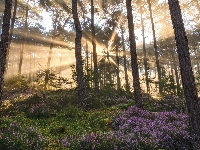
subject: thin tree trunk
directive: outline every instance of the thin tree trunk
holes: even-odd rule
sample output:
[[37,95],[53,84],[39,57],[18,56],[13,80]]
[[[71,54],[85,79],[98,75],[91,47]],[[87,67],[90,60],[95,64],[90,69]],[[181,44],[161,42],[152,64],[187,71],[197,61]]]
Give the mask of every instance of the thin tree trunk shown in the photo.
[[140,108],[143,108],[142,96],[140,84],[139,79],[138,65],[137,60],[136,46],[134,30],[133,18],[132,11],[131,0],[126,0],[127,15],[128,21],[129,35],[130,47],[131,59],[131,63],[133,79],[134,96],[135,100],[136,106]]
[[86,62],[87,74],[88,76],[89,63],[89,57],[88,44],[87,39],[86,41]]
[[91,21],[92,35],[92,39],[93,51],[93,55],[94,71],[94,83],[95,93],[98,93],[99,91],[98,75],[98,71],[97,60],[96,43],[95,34],[94,19],[94,9],[93,0],[91,0]]
[[74,22],[76,30],[75,47],[76,66],[77,77],[78,87],[78,98],[81,105],[84,110],[86,107],[86,100],[85,102],[86,95],[85,80],[83,70],[82,58],[81,51],[81,43],[82,35],[82,31],[78,15],[77,8],[77,0],[72,0],[72,10]]
[[120,84],[121,86],[120,82],[119,69],[119,54],[118,45],[116,45],[116,57],[117,67],[116,71],[117,77],[117,90],[121,89],[120,88]]
[[147,0],[149,7],[150,16],[152,27],[153,36],[154,42],[154,48],[155,52],[156,64],[158,76],[159,86],[159,93],[161,94],[162,93],[162,89],[161,76],[161,72],[158,55],[157,44],[155,33],[155,29],[154,24],[153,17],[152,13],[151,4],[150,0]]
[[11,14],[12,4],[12,0],[6,0],[5,3],[5,7],[3,19],[2,31],[0,45],[0,107],[2,104],[2,96],[3,92],[4,76],[6,64],[6,61],[8,48],[10,43],[9,42],[9,36],[10,24]]
[[20,59],[19,66],[18,75],[21,76],[22,72],[22,67],[23,59],[23,55],[25,47],[27,35],[28,29],[28,14],[29,8],[28,10],[28,5],[27,3],[26,12],[25,25],[24,32],[22,47],[20,50]]
[[50,66],[52,54],[52,52],[54,44],[54,40],[56,36],[57,24],[59,15],[57,11],[56,12],[56,16],[55,21],[53,27],[54,27],[53,32],[53,33],[50,46],[48,57],[47,65],[47,69],[45,71],[45,88],[44,86],[45,90],[46,90],[48,86],[49,78],[50,70]]
[[[93,59],[93,56],[91,51],[90,53],[91,57],[90,61],[91,71],[91,77],[93,74],[92,70],[93,66],[93,61],[92,63]],[[93,81],[91,81],[90,87],[93,88]]]
[[106,47],[107,51],[107,54],[108,64],[110,64],[105,67],[107,68],[106,71],[107,69],[106,74],[108,73],[108,76],[110,84],[112,83],[111,69],[110,55],[109,53],[108,46],[108,42],[107,44],[107,49]]
[[195,150],[199,150],[200,148],[200,99],[198,99],[198,96],[196,87],[195,80],[192,69],[189,51],[188,42],[188,41],[185,30],[182,17],[181,12],[180,6],[178,0],[169,0],[168,2],[174,31],[177,49],[178,53],[182,83],[185,97],[188,110],[189,118],[190,132],[193,139],[193,149]]
[[144,27],[144,23],[142,15],[143,13],[142,7],[140,7],[141,19],[142,30],[143,42],[143,46],[144,60],[145,75],[146,84],[146,88],[148,93],[150,92],[149,81],[148,75],[148,71],[147,68],[148,70],[147,61],[146,50],[145,43],[146,45],[145,40]]
[[177,86],[177,94],[180,98],[180,84],[179,80],[177,67],[175,59],[174,50],[175,49],[171,48],[171,53],[172,57],[173,65],[175,71],[175,75]]
[[126,91],[129,91],[130,89],[128,81],[127,65],[125,64],[127,64],[126,55],[125,44],[124,37],[124,33],[123,28],[121,25],[121,30],[122,40],[123,46],[122,44],[123,48],[123,53],[124,65],[125,79],[125,85]]

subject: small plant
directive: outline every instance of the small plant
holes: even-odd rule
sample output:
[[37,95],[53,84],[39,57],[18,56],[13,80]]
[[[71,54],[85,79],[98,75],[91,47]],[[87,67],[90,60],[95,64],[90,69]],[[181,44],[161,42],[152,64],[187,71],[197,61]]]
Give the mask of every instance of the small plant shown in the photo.
[[72,84],[69,81],[58,74],[57,75],[54,71],[53,73],[52,70],[48,69],[50,70],[41,70],[37,72],[37,78],[36,82],[39,83],[37,84],[43,87],[43,89],[47,89],[51,87],[52,87],[56,89],[61,89],[63,85]]
[[[91,68],[87,68],[85,65],[83,72],[84,71],[85,84],[87,89],[91,89],[91,83],[94,82],[94,72]],[[73,83],[75,83],[76,88],[78,84],[77,81],[77,74],[76,70],[75,65],[71,65],[70,68],[71,66],[72,75],[71,73],[72,77]]]
[[38,131],[37,127],[31,126],[26,126],[20,123],[20,122],[15,121],[9,124],[3,124],[6,126],[2,127],[1,126],[0,135],[0,149],[6,149],[4,150],[13,149],[19,149],[23,150],[28,149],[44,149],[44,148],[47,144],[47,139],[43,136],[41,132]]
[[11,78],[6,79],[4,83],[4,89],[7,91],[24,90],[27,89],[29,87],[29,83],[27,79],[28,78],[26,78],[23,76],[17,76],[19,75],[15,76]]
[[51,108],[51,107],[44,103],[37,103],[39,104],[32,105],[30,109],[29,108],[28,116],[34,118],[40,118],[54,116],[56,115],[57,110]]

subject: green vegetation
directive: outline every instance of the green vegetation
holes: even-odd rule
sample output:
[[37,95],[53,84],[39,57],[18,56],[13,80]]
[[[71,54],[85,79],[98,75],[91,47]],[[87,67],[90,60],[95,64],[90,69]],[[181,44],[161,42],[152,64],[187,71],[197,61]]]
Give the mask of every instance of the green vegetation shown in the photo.
[[[75,149],[103,149],[153,149],[157,149],[161,148],[166,149],[187,147],[190,143],[187,124],[187,117],[182,113],[186,112],[184,101],[178,98],[165,96],[160,100],[155,100],[148,95],[144,94],[144,102],[146,111],[140,110],[141,109],[135,110],[134,103],[131,92],[126,92],[123,90],[115,90],[112,86],[108,86],[96,96],[92,92],[88,93],[87,104],[88,102],[87,110],[82,110],[79,105],[77,98],[77,94],[76,88],[72,89],[51,91],[33,91],[24,78],[16,78],[12,80],[6,81],[6,89],[3,104],[1,108],[0,143],[0,149],[18,149],[22,150],[31,149]],[[11,85],[17,85],[22,85],[17,89],[13,89],[11,94],[7,88],[12,89]],[[163,130],[166,126],[169,127],[169,122],[171,122],[170,127],[170,135],[167,129],[165,133]],[[153,123],[155,128],[149,126],[147,120]],[[151,132],[154,132],[161,135],[157,135],[153,138]],[[149,133],[144,133],[149,129]],[[132,140],[127,143],[127,139]],[[133,125],[134,123],[138,123],[138,125]],[[22,90],[21,94],[18,90]],[[142,119],[142,123],[138,121]],[[165,141],[161,141],[164,137]],[[173,140],[177,142],[172,143]],[[144,129],[145,125],[147,129]]]

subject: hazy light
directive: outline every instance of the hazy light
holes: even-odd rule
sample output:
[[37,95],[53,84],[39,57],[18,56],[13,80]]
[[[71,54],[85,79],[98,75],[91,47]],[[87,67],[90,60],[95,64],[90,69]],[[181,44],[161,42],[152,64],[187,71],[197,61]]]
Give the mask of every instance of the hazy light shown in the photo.
[[52,25],[52,18],[49,16],[52,14],[46,11],[44,9],[41,15],[42,17],[43,15],[43,19],[42,23],[45,28],[45,31],[48,31],[53,28]]

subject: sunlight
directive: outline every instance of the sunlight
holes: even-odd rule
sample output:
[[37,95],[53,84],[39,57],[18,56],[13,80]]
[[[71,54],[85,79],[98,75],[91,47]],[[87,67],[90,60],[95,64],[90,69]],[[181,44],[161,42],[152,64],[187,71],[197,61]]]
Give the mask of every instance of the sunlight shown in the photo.
[[[32,38],[38,40],[45,41],[51,43],[52,42],[59,45],[66,46],[68,50],[74,49],[72,48],[74,47],[70,46],[72,45],[67,43],[67,42],[54,39],[53,41],[51,38],[47,38],[37,35],[32,34],[28,34],[27,37]],[[15,35],[23,36],[23,33],[18,33]]]
[[49,31],[49,30],[53,29],[52,22],[52,18],[50,17],[51,13],[50,13],[45,10],[43,10],[41,14],[43,18],[43,19],[42,23],[45,28],[45,31]]

